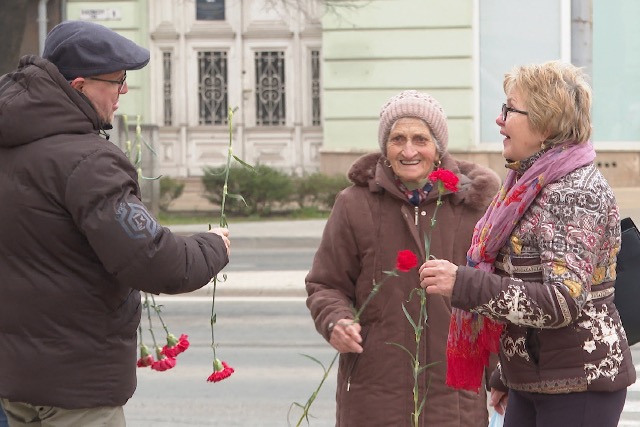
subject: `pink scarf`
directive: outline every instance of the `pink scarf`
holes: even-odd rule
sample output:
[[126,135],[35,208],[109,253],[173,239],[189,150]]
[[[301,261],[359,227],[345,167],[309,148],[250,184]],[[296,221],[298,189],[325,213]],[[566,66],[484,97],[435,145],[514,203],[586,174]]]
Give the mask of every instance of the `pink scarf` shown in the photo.
[[[516,183],[517,171],[509,171],[501,188],[484,215],[475,226],[471,246],[467,254],[468,265],[492,273],[494,269],[494,262],[499,251],[506,243],[513,229],[533,201],[545,185],[556,181],[576,169],[591,163],[595,157],[595,152],[590,142],[575,144],[568,142],[557,146],[540,156]],[[447,385],[457,389],[480,390],[484,369],[488,365],[490,352],[498,353],[503,324],[481,315],[453,308],[447,347]]]

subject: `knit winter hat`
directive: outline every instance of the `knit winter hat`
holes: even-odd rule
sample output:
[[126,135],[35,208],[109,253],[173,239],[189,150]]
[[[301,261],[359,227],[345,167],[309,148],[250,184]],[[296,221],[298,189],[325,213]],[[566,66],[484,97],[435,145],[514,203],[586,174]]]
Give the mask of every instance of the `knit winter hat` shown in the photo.
[[386,143],[392,126],[398,119],[406,117],[415,117],[424,120],[428,125],[430,129],[437,141],[437,151],[440,153],[446,152],[448,145],[448,129],[447,125],[446,114],[437,100],[428,94],[419,92],[414,90],[406,90],[392,97],[382,108],[380,113],[379,130],[379,143],[382,153],[386,155]]

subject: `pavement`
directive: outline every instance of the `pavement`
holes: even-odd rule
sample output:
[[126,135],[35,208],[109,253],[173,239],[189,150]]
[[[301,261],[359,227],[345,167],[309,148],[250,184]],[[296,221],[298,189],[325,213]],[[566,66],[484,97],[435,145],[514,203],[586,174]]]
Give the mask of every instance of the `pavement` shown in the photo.
[[[252,221],[248,222],[235,222],[231,219],[229,224],[230,238],[232,242],[232,248],[314,248],[318,246],[326,221],[325,219],[307,220]],[[168,227],[175,233],[185,235],[208,230],[210,224],[202,223],[203,224],[176,225]]]
[[[273,252],[294,249],[312,250],[318,247],[326,220],[286,220],[278,221],[230,222],[229,227],[232,246],[232,263],[234,249],[258,249]],[[235,271],[227,273],[227,281],[216,285],[216,295],[228,297],[305,297],[304,282],[307,270],[294,270],[290,271]],[[620,208],[621,217],[631,217],[637,226],[640,226],[640,188],[628,187],[624,188],[613,188]],[[208,224],[177,225],[169,227],[174,232],[185,235],[208,230]],[[209,284],[200,290],[187,295],[201,296],[212,294],[213,285]]]
[[[216,297],[286,297],[306,297],[306,292],[304,287],[305,279],[308,269],[303,270],[251,271],[227,271],[232,266],[234,250],[254,250],[267,251],[271,254],[284,253],[291,253],[291,250],[315,250],[319,245],[326,220],[286,220],[278,221],[230,222],[229,227],[232,253],[229,266],[217,277],[222,280],[216,285]],[[170,225],[171,230],[178,234],[187,235],[208,230],[208,224]],[[199,290],[185,295],[189,296],[212,296],[214,284],[210,283]]]

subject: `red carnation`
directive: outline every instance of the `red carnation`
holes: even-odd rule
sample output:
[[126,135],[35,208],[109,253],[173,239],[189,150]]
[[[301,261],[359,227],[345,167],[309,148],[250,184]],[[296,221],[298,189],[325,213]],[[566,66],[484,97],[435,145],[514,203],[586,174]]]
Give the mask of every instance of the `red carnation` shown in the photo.
[[224,380],[230,376],[234,373],[234,369],[227,364],[226,362],[215,359],[213,364],[214,368],[214,371],[207,379],[208,382],[218,382]]
[[176,360],[175,358],[167,357],[163,357],[163,358],[152,363],[151,368],[152,369],[158,371],[165,371],[173,368],[176,364]]
[[446,189],[452,192],[457,192],[459,179],[455,174],[448,170],[444,169],[439,169],[434,171],[429,174],[428,179],[433,183],[440,181],[444,187]]
[[398,252],[396,264],[396,269],[402,272],[406,272],[413,268],[417,266],[417,257],[412,251],[408,250],[403,250]]
[[161,351],[165,356],[174,358],[178,355],[187,350],[190,344],[188,340],[188,335],[182,334],[178,340],[173,334],[168,334],[167,339],[167,345],[164,346]]
[[148,356],[142,357],[137,360],[137,367],[147,367],[152,365],[154,361],[153,357],[150,353]]
[[136,365],[138,366],[136,367],[147,367],[152,365],[154,361],[154,359],[149,350],[147,346],[141,343],[140,348],[140,357],[137,361]]

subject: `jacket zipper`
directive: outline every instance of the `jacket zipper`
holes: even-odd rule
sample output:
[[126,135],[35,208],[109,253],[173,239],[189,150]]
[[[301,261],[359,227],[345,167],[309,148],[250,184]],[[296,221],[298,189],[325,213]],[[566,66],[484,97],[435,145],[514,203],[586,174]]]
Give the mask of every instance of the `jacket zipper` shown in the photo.
[[414,221],[416,226],[418,226],[419,206],[415,206],[414,209]]
[[[350,391],[352,373],[355,368],[355,366],[359,360],[360,356],[361,355],[356,353],[353,361],[346,371],[347,375],[347,384],[346,388],[347,392]],[[363,332],[362,337],[362,341],[361,345],[363,346],[370,331],[370,328],[367,328],[367,330]]]
[[356,354],[354,359],[347,372],[348,372],[347,381],[347,386],[346,388],[347,392],[350,391],[352,373],[355,366],[359,359],[360,355]]

